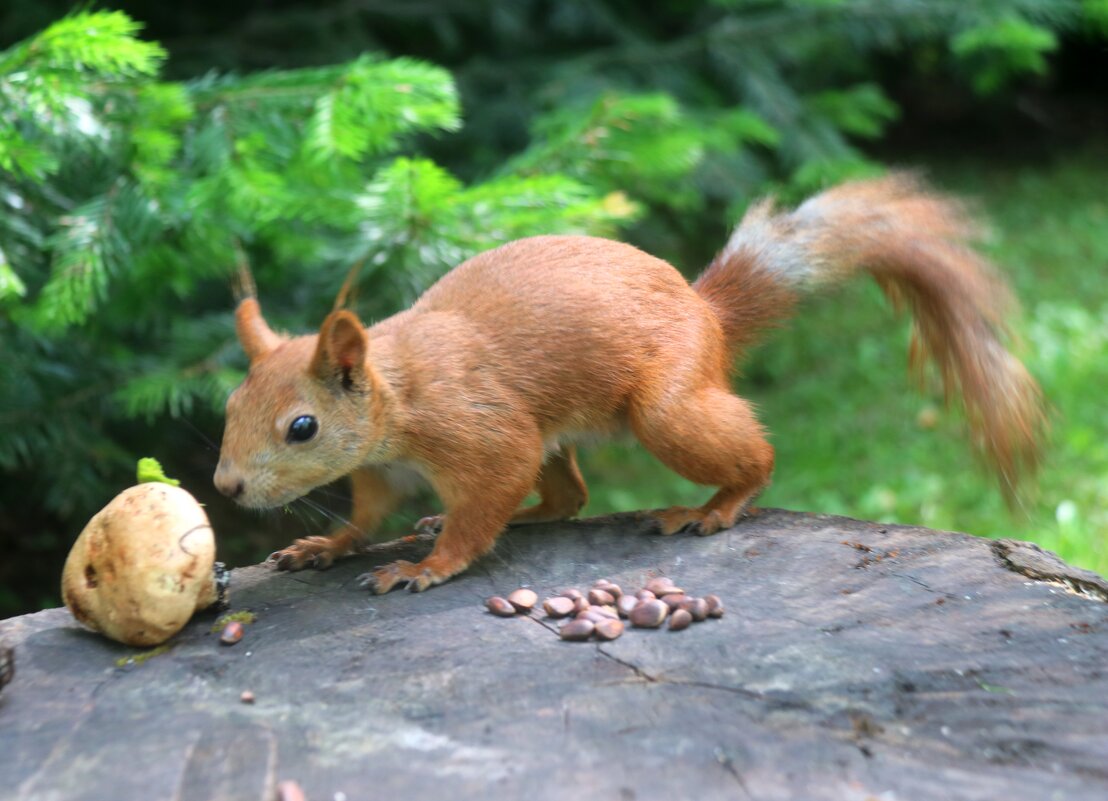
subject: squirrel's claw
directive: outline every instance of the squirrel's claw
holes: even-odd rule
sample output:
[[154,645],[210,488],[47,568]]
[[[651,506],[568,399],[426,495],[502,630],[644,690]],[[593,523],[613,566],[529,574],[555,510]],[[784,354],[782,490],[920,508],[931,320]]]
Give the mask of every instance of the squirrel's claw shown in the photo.
[[414,530],[418,533],[440,534],[442,530],[445,522],[445,515],[436,515],[426,516],[417,521],[414,526]]
[[413,563],[401,560],[384,566],[362,576],[360,582],[364,587],[377,594],[387,593],[399,584],[407,581],[409,577],[403,574],[416,567]]
[[268,557],[267,562],[274,563],[278,570],[298,571],[307,568],[323,570],[331,567],[336,557],[349,550],[344,544],[337,543],[330,537],[312,536],[297,540],[286,548],[275,552]]
[[409,580],[406,587],[409,592],[422,592],[434,584],[437,583],[433,574],[429,568],[425,568],[417,575]]
[[278,570],[294,570],[299,569],[295,564],[293,555],[283,550],[272,554],[267,561],[274,563]]
[[697,527],[705,515],[701,510],[694,508],[675,506],[666,509],[654,511],[653,516],[658,524],[660,533],[665,536],[673,535]]
[[701,508],[671,507],[667,509],[655,511],[653,515],[658,523],[661,534],[667,536],[679,533],[688,533],[700,536],[709,536],[729,527],[729,524],[717,510],[705,510]]
[[358,576],[356,579],[357,586],[362,589],[365,589],[370,591],[376,593],[376,578],[372,572],[368,572]]
[[311,566],[319,570],[329,569],[333,564],[335,557],[334,553],[331,551],[322,551],[314,556],[312,560]]
[[383,594],[402,584],[411,592],[421,592],[432,586],[445,580],[447,576],[439,576],[429,568],[403,560],[399,560],[358,577],[358,585],[378,594]]

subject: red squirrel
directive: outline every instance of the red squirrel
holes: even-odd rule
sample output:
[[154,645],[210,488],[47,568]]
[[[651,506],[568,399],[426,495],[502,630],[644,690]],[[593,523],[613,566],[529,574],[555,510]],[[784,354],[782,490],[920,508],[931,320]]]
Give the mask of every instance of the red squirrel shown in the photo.
[[[976,229],[960,203],[928,191],[907,175],[841,184],[809,199],[792,212],[778,212],[769,200],[753,205],[718,256],[691,286],[674,267],[625,243],[584,236],[539,236],[515,241],[471,258],[442,277],[412,307],[368,328],[348,309],[331,312],[316,335],[285,337],[268,328],[256,299],[247,296],[236,309],[236,331],[251,365],[245,381],[228,399],[226,429],[214,481],[219,490],[245,507],[268,508],[285,504],[322,485],[349,474],[353,490],[352,523],[329,537],[307,537],[274,555],[280,569],[325,568],[380,525],[409,488],[413,472],[427,480],[443,503],[442,529],[429,556],[417,564],[398,560],[367,575],[365,583],[381,594],[402,583],[417,592],[455,576],[492,547],[506,525],[567,519],[579,513],[589,496],[575,459],[575,442],[628,430],[663,463],[691,481],[718,489],[703,506],[653,511],[662,535],[688,530],[707,536],[732,526],[770,481],[775,454],[750,404],[733,393],[729,377],[738,355],[791,312],[800,289],[868,272],[894,302],[909,306],[915,321],[912,362],[935,361],[949,397],[960,396],[975,442],[1008,487],[1037,462],[1043,414],[1039,389],[1024,367],[1002,344],[1010,294],[990,265],[966,244]],[[520,508],[532,490],[540,497],[536,505]]]

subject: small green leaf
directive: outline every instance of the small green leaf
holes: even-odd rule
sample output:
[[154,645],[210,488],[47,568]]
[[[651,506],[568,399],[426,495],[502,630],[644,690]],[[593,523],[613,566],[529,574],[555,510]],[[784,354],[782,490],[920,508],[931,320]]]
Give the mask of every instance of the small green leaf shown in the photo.
[[996,694],[1014,694],[1014,691],[1006,687],[992,684],[979,680],[978,683],[979,687],[985,691]]
[[168,478],[165,474],[161,465],[156,459],[147,457],[139,460],[137,468],[137,479],[138,483],[149,483],[158,482],[168,484],[172,486],[180,486],[180,482],[176,479]]

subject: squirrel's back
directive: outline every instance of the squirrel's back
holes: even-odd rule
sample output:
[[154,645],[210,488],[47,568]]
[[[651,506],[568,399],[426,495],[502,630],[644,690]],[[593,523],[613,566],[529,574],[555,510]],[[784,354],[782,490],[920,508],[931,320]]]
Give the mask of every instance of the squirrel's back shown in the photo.
[[[617,299],[629,305],[627,313],[639,312],[642,304],[664,303],[670,297],[678,304],[692,302],[698,297],[681,274],[666,262],[625,243],[597,237],[563,235],[530,237],[511,242],[473,257],[449,272],[426,292],[410,310],[417,313],[429,311],[456,311],[471,317],[501,318],[506,307],[524,306],[538,314],[563,311],[579,319],[590,315],[589,303],[583,309],[580,301],[595,298],[604,304]],[[609,310],[597,308],[606,318]]]
[[418,361],[425,372],[436,375],[464,361],[525,401],[546,427],[590,427],[583,421],[618,414],[627,397],[644,384],[706,361],[717,367],[727,354],[719,318],[672,265],[625,243],[588,236],[541,236],[518,240],[473,257],[446,274],[408,310],[374,328],[370,334],[387,333],[405,344],[409,364],[415,351],[429,348]]

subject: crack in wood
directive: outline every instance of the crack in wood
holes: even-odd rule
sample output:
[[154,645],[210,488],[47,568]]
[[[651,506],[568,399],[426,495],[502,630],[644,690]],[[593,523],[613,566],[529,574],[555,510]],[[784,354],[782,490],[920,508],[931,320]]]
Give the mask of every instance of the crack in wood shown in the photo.
[[1108,582],[1093,572],[1068,565],[1056,556],[1031,543],[1007,539],[991,541],[989,546],[1000,565],[1006,569],[1034,580],[1053,584],[1081,597],[1102,602],[1108,602]]
[[730,693],[765,704],[770,711],[793,710],[801,710],[813,713],[818,712],[817,706],[808,703],[790,694],[769,694],[754,690],[734,686],[701,681],[672,679],[666,676],[652,675],[642,668],[607,651],[598,642],[596,649],[598,653],[630,670],[645,683],[660,684],[682,687],[700,688]]
[[736,782],[746,798],[753,799],[744,779],[734,763],[734,759],[724,751],[722,747],[718,747],[714,750],[717,761],[723,768]]
[[660,681],[663,683],[677,683],[667,681],[651,675],[636,665],[620,658],[605,650],[599,642],[596,646],[596,651],[603,656],[629,669],[639,678],[648,683],[655,683]]

